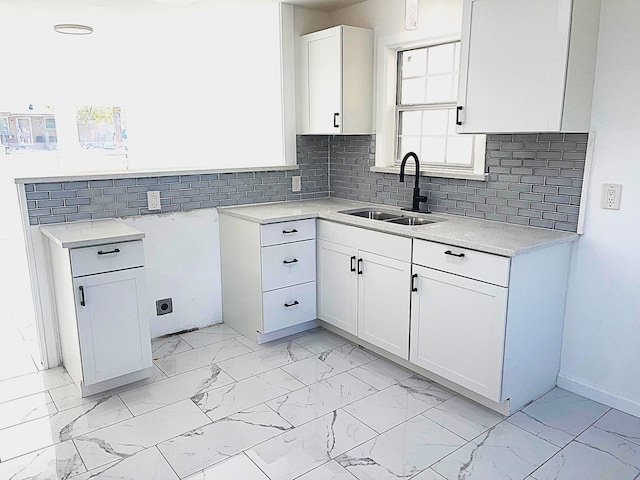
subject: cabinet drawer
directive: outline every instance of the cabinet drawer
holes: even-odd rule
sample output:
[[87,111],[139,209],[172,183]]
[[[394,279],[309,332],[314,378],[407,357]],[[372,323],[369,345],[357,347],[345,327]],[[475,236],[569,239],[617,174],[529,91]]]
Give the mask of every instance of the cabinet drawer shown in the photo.
[[316,306],[316,282],[310,282],[304,284],[271,291],[263,294],[263,333],[266,333],[278,330],[308,321],[317,319]]
[[433,242],[418,240],[414,240],[413,263],[439,270],[505,287],[508,286],[510,262],[509,258]]
[[143,244],[140,239],[139,241],[117,243],[88,247],[71,249],[70,252],[72,271],[73,276],[76,277],[119,270],[136,267],[144,266],[144,255]]
[[267,291],[308,282],[314,281],[316,276],[315,244],[315,240],[305,240],[307,241],[297,242],[271,246],[262,248],[262,287],[263,291]]
[[315,238],[315,219],[300,220],[270,224],[261,226],[261,245],[266,246],[313,239]]

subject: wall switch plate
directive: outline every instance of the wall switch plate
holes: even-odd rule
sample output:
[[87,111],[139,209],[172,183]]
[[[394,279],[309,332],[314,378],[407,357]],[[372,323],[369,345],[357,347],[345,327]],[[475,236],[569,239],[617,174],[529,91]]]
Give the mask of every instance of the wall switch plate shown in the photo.
[[621,191],[622,185],[618,184],[603,184],[602,191],[601,204],[601,208],[615,210],[619,210],[620,208]]
[[293,176],[292,179],[292,191],[295,192],[300,192],[301,190],[301,176]]
[[147,191],[147,207],[149,211],[157,211],[161,210],[160,191]]

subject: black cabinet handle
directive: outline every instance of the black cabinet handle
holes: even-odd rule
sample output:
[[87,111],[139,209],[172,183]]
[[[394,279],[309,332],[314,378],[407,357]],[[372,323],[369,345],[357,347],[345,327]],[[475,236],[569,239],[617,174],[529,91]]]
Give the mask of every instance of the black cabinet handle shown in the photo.
[[117,248],[113,249],[115,250],[107,251],[103,251],[101,250],[97,252],[99,256],[100,255],[104,255],[111,254],[120,253],[120,250]]
[[84,288],[83,286],[79,286],[79,290],[81,295],[80,305],[82,306],[86,306],[85,296],[84,292]]
[[300,304],[298,303],[300,302],[296,301],[292,302],[294,303],[286,303],[285,302],[284,307],[290,308],[288,307],[292,307]]
[[335,128],[339,128],[339,126],[337,122],[337,120],[340,114],[338,113],[334,113],[333,125]]
[[460,119],[460,113],[462,112],[463,108],[462,106],[457,106],[456,111],[456,125],[462,125],[463,122]]
[[417,280],[418,276],[418,274],[413,274],[411,280],[411,291],[413,292],[417,292],[418,290],[415,281]]
[[358,262],[358,269],[357,274],[359,275],[363,274],[363,268],[362,270],[363,263],[363,259],[359,258],[357,264]]
[[283,264],[293,264],[298,263],[298,259],[293,258],[295,259],[291,260],[285,260],[284,259]]
[[350,271],[352,272],[356,272],[355,262],[356,260],[356,256],[352,256],[350,259]]
[[290,234],[297,233],[298,231],[297,229],[294,229],[290,230],[283,230],[282,233],[285,234]]
[[446,255],[454,256],[460,258],[464,257],[466,255],[463,253],[454,253],[450,250],[448,250],[444,252]]

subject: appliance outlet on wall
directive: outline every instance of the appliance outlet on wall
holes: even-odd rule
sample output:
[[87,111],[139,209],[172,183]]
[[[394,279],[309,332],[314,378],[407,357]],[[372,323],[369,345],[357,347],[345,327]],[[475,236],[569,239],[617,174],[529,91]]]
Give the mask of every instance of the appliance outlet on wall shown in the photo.
[[157,211],[161,210],[160,191],[147,191],[147,207],[149,211]]
[[300,192],[301,190],[301,176],[296,176],[292,177],[292,192]]
[[165,299],[157,300],[156,303],[156,311],[158,316],[164,315],[173,312],[172,302],[172,298],[167,298]]
[[618,184],[603,184],[602,193],[601,204],[601,208],[615,210],[620,210],[620,203],[621,191],[622,185]]

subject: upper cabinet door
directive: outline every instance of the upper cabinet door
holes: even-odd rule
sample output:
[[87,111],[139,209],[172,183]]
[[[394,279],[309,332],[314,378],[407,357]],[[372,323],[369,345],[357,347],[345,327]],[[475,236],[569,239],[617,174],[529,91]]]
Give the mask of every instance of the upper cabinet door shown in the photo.
[[574,3],[570,0],[464,0],[458,117],[458,133],[588,131],[595,67],[600,0],[582,0]]

